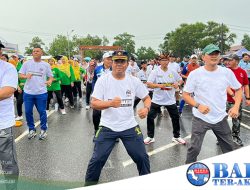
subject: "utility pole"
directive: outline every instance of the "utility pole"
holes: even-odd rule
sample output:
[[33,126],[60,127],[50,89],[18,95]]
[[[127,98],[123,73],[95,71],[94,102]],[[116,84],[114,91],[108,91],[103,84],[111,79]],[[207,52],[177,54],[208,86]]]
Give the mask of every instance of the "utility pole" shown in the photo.
[[221,31],[220,44],[220,48],[223,55],[224,53],[224,36],[223,23],[221,25]]
[[68,48],[68,59],[70,59],[70,35],[73,34],[71,33],[75,31],[73,30],[72,29],[70,33],[67,32],[67,36]]

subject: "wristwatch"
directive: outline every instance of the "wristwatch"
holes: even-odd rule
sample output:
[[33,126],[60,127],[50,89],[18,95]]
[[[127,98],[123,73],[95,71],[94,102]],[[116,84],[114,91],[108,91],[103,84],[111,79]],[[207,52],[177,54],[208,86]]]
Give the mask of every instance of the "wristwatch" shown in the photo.
[[199,103],[198,103],[196,103],[194,107],[195,107],[197,110],[200,105]]

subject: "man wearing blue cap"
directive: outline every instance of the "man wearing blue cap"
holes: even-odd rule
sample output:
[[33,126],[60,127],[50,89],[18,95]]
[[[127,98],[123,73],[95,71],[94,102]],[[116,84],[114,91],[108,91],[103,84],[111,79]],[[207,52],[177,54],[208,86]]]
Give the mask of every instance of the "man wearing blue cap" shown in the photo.
[[99,78],[96,83],[94,91],[93,91],[91,104],[94,109],[102,110],[102,114],[99,128],[94,138],[95,145],[93,154],[88,166],[85,179],[85,186],[92,185],[98,183],[101,171],[107,160],[115,144],[117,138],[120,138],[124,145],[128,153],[136,164],[140,176],[150,173],[150,165],[148,156],[143,141],[143,136],[139,126],[135,119],[134,114],[133,105],[135,97],[141,98],[145,107],[138,110],[138,114],[141,119],[146,118],[150,107],[151,101],[146,86],[137,78],[131,75],[125,73],[128,66],[128,56],[126,51],[114,51],[112,58],[113,61],[112,66],[112,72]]
[[[183,97],[186,102],[193,107],[192,133],[191,140],[187,153],[186,163],[195,162],[200,152],[206,131],[211,129],[216,136],[223,153],[224,153],[234,150],[234,145],[230,128],[227,121],[226,105],[227,97],[227,88],[229,87],[235,90],[235,103],[228,112],[228,115],[233,118],[237,118],[239,114],[239,110],[242,94],[241,84],[237,80],[234,74],[230,69],[218,66],[220,58],[220,49],[216,45],[210,44],[203,49],[203,54],[202,58],[205,63],[205,65],[191,72],[187,79],[187,81],[183,91]],[[194,93],[194,97],[189,96]]]

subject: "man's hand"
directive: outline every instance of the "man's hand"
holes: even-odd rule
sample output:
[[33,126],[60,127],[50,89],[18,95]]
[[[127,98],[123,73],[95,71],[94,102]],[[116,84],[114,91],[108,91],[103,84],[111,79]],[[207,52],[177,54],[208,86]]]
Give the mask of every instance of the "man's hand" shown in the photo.
[[178,82],[174,82],[176,83],[172,84],[172,87],[176,89],[179,87],[179,83]]
[[206,114],[210,112],[210,108],[208,106],[204,105],[201,105],[201,103],[198,107],[199,112],[200,112],[205,115]]
[[237,118],[239,115],[239,108],[238,108],[235,106],[233,106],[230,110],[229,108],[228,115],[233,118]]
[[71,86],[72,87],[74,87],[74,83],[72,81]]
[[50,87],[52,83],[53,82],[49,80],[44,83],[49,87]]
[[116,97],[112,100],[111,101],[111,107],[117,108],[121,106],[121,98],[120,97]]
[[28,79],[32,79],[31,78],[33,75],[29,73],[26,75],[27,80]]
[[148,108],[142,108],[137,111],[139,112],[137,112],[140,118],[143,119],[146,117],[147,117],[148,113]]

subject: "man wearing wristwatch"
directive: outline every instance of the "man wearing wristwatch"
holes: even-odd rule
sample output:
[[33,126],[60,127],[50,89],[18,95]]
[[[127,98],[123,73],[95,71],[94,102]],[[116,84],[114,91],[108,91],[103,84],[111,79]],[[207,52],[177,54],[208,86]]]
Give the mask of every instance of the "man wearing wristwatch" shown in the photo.
[[[228,57],[227,57],[229,61],[228,66],[233,72],[237,79],[240,83],[241,84],[244,91],[246,101],[245,102],[248,107],[250,104],[249,87],[249,83],[247,74],[245,70],[239,67],[238,66],[240,60],[238,56],[235,54],[233,54]],[[240,137],[240,130],[242,115],[242,102],[240,105],[239,111],[239,115],[237,118],[233,118],[232,121],[233,124],[232,129],[232,136],[235,143],[240,146],[243,146],[243,143]],[[228,91],[227,98],[227,110],[231,108],[235,103],[235,92],[233,89],[229,88],[228,87],[227,93]]]
[[[227,68],[218,66],[220,58],[220,50],[218,46],[211,44],[202,49],[202,58],[205,63],[205,65],[191,72],[187,79],[187,81],[183,91],[183,99],[190,105],[194,107],[192,111],[194,116],[192,122],[191,142],[187,152],[186,164],[197,161],[197,158],[200,152],[205,135],[208,130],[212,130],[217,138],[222,151],[224,153],[234,150],[234,144],[231,133],[231,130],[227,121],[228,115],[233,118],[237,118],[239,113],[239,109],[242,97],[242,93],[241,84],[240,84],[231,70]],[[226,114],[227,90],[228,86],[229,87],[235,90],[235,103],[230,110]],[[194,97],[189,96],[194,93]]]

